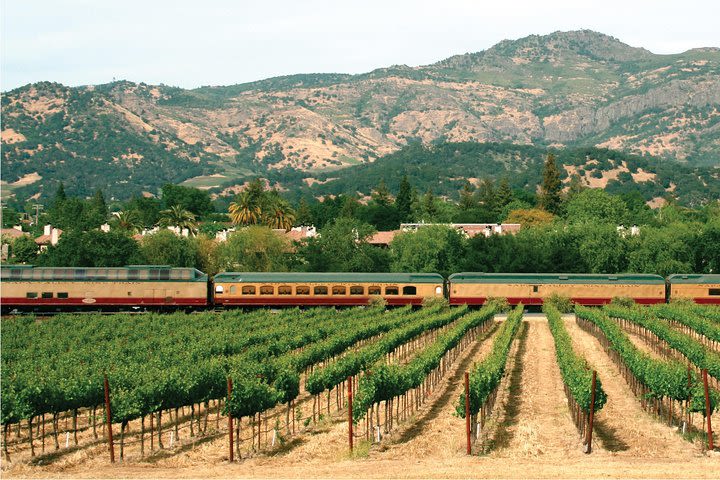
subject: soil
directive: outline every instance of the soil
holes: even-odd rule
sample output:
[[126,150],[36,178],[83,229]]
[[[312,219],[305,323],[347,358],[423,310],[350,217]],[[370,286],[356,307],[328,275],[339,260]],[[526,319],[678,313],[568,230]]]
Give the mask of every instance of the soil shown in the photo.
[[593,454],[583,454],[579,435],[570,417],[556,360],[553,339],[543,315],[527,315],[509,364],[494,414],[497,426],[487,453],[470,456],[464,454],[464,420],[453,416],[454,404],[463,386],[462,375],[488,353],[491,346],[492,331],[467,348],[456,361],[442,383],[415,416],[378,446],[360,442],[352,459],[347,452],[347,427],[342,411],[316,428],[296,436],[281,448],[228,464],[225,435],[210,436],[172,451],[164,451],[145,460],[112,465],[108,463],[106,448],[102,443],[65,454],[48,465],[30,465],[23,463],[3,467],[3,477],[102,478],[370,478],[599,478],[716,478],[720,462],[720,453],[703,454],[700,447],[688,441],[644,411],[597,340],[568,318],[566,324],[576,348],[599,373],[609,400],[596,417],[596,433]]

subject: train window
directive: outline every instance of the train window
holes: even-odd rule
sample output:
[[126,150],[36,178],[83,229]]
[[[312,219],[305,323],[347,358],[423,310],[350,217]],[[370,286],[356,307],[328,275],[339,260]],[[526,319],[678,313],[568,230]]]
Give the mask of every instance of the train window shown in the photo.
[[397,287],[386,287],[385,290],[385,295],[399,295],[399,288]]
[[127,279],[130,280],[137,280],[139,277],[139,272],[140,271],[132,269],[134,270],[128,270],[127,273]]
[[443,293],[443,288],[441,286],[437,286],[435,290],[436,295],[442,295]]
[[10,270],[10,276],[16,278],[20,278],[22,274],[22,273],[20,269],[14,269]]
[[402,290],[404,296],[405,295],[416,295],[417,291],[415,286],[404,286]]
[[162,280],[169,280],[170,278],[170,269],[160,269],[158,272],[159,279]]
[[377,286],[370,286],[372,287],[368,287],[368,294],[371,295],[381,295],[381,287]]
[[51,292],[42,292],[42,293],[41,297],[45,299],[49,298],[53,298],[53,293]]
[[333,286],[332,289],[332,294],[335,295],[345,295],[346,293],[346,287],[344,286]]
[[67,299],[68,297],[68,293],[66,292],[58,292],[57,294],[57,298],[62,299]]
[[74,278],[77,279],[85,279],[86,277],[86,270],[84,269],[75,269],[74,274]]
[[237,289],[235,285],[231,285],[229,289],[229,293],[231,294],[235,294]]
[[328,293],[328,288],[325,286],[317,286],[315,287],[314,288],[314,295],[327,295]]
[[43,276],[43,270],[41,269],[34,269],[34,270],[32,273],[33,280],[41,280]]
[[260,289],[260,295],[273,295],[274,293],[274,287],[272,286],[261,286]]
[[533,293],[538,293],[539,291],[539,286],[537,285],[533,285]]
[[290,286],[279,286],[278,289],[278,295],[292,295],[292,287]]
[[309,295],[310,293],[310,288],[307,286],[297,286],[296,289],[296,295]]
[[350,289],[350,295],[363,295],[364,293],[364,287],[360,286],[351,286]]
[[26,294],[26,298],[28,298],[33,299],[38,297],[38,293],[36,292],[27,292]]
[[708,292],[709,295],[714,296],[720,296],[720,288],[710,288]]
[[224,293],[224,287],[222,285],[218,285],[216,286],[215,287],[215,293],[220,294]]

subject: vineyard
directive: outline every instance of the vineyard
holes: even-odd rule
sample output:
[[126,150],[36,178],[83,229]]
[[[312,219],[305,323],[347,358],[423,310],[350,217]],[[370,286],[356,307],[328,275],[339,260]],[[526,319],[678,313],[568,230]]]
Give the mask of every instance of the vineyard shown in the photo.
[[[330,308],[207,312],[190,314],[62,315],[43,319],[26,316],[2,318],[2,410],[3,474],[29,476],[102,468],[105,476],[130,475],[141,467],[143,476],[154,476],[164,468],[241,465],[251,469],[249,476],[288,476],[285,469],[306,461],[315,465],[315,470],[304,470],[296,476],[333,476],[329,464],[375,461],[384,468],[405,468],[409,458],[498,465],[508,458],[535,458],[552,468],[557,460],[595,463],[607,455],[658,462],[661,454],[701,466],[712,459],[709,415],[720,406],[719,312],[717,308],[682,305],[577,307],[571,317],[546,304],[543,315],[523,313],[522,305],[508,313],[493,305],[477,310],[436,305],[419,308]],[[653,464],[656,477],[672,466]]]

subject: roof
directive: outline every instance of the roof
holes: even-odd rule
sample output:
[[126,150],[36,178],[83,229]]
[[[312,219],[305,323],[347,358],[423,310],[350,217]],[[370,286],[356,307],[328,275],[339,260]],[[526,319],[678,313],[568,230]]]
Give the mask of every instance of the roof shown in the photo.
[[8,228],[4,229],[0,229],[0,235],[9,236],[7,237],[15,238],[19,238],[19,237],[28,235],[28,233],[20,231],[14,228]]
[[435,273],[314,273],[284,272],[280,273],[256,272],[226,272],[215,275],[214,282],[279,283],[350,283],[354,282],[361,283],[443,283],[443,277]]
[[395,230],[391,231],[381,231],[377,232],[368,239],[368,244],[379,245],[389,245],[397,234],[400,233],[400,230]]
[[566,283],[573,284],[665,284],[664,278],[658,275],[650,274],[618,274],[614,275],[604,274],[579,274],[545,273],[538,274],[528,273],[517,273],[513,274],[497,273],[463,272],[451,275],[448,280],[453,283],[481,283],[558,284]]
[[669,283],[674,284],[720,284],[720,274],[676,274],[668,276]]

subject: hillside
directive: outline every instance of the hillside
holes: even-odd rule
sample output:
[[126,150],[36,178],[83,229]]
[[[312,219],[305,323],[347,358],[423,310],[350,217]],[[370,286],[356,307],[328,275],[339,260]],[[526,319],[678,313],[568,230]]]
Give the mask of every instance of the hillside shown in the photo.
[[720,197],[720,170],[716,168],[692,167],[652,157],[634,155],[601,148],[573,148],[557,149],[504,143],[444,142],[428,145],[415,142],[374,162],[349,167],[340,172],[326,172],[309,177],[307,172],[289,169],[278,172],[271,172],[268,176],[271,183],[280,184],[292,196],[321,196],[343,194],[366,196],[383,180],[392,192],[397,192],[402,177],[406,175],[411,183],[421,194],[430,188],[435,194],[458,200],[460,191],[467,182],[477,187],[481,179],[507,180],[513,188],[533,190],[541,181],[543,166],[548,150],[556,155],[557,163],[564,165],[561,172],[563,183],[567,186],[576,174],[584,187],[603,188],[612,193],[619,194],[638,191],[644,199],[654,205],[669,197],[675,198],[682,204],[697,206]]
[[155,194],[163,183],[170,182],[213,188],[243,184],[243,178],[251,174],[270,175],[282,181],[287,168],[316,174],[376,160],[414,142],[498,142],[545,147],[603,147],[680,162],[690,168],[720,165],[720,48],[695,49],[678,55],[657,55],[592,31],[575,31],[504,41],[485,51],[454,56],[431,65],[416,67],[394,66],[359,75],[331,74],[296,75],[225,87],[204,87],[192,90],[126,82],[72,88],[52,83],[31,84],[2,94],[3,197],[13,193],[21,198],[45,194],[62,180],[70,193],[88,194],[100,186],[118,199],[142,192]]

